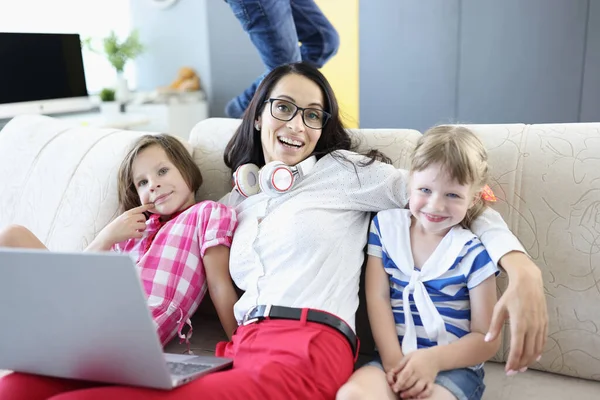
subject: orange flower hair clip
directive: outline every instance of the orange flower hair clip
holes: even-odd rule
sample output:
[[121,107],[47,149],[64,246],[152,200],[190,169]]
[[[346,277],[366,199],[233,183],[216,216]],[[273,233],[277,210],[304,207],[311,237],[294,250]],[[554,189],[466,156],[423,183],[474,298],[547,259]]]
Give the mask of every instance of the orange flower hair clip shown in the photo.
[[490,187],[487,184],[482,190],[481,194],[481,198],[489,202],[493,202],[497,201],[497,199]]

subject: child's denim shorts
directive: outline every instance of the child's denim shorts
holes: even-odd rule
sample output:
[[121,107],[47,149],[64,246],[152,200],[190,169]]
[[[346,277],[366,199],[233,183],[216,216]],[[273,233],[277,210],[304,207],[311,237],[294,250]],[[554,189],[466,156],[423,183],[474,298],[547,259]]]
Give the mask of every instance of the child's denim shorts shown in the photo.
[[[435,383],[447,389],[459,400],[480,400],[485,389],[484,378],[484,372],[483,367],[478,369],[464,368],[438,372]],[[372,361],[364,365],[371,366],[377,367],[383,370],[381,359],[377,357]]]

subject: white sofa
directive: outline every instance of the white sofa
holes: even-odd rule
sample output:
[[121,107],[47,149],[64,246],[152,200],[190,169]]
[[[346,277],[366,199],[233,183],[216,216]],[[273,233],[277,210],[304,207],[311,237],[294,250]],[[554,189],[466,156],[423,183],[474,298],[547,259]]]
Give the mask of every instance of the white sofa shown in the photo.
[[[541,361],[526,373],[510,378],[504,375],[502,362],[506,359],[509,341],[508,330],[504,330],[504,345],[493,361],[486,365],[486,399],[600,399],[600,209],[600,123],[589,124],[511,125],[471,125],[489,149],[493,176],[491,187],[500,200],[494,205],[543,271],[550,318],[548,342]],[[55,119],[39,116],[23,116],[12,119],[0,133],[0,172],[2,187],[0,194],[0,229],[10,224],[21,224],[30,228],[51,250],[81,250],[117,213],[116,170],[131,141],[144,133],[131,131],[76,128]],[[230,173],[223,164],[223,149],[240,120],[210,119],[197,124],[189,137],[194,150],[194,157],[206,181],[198,193],[198,199],[218,199],[231,188]],[[405,167],[419,133],[413,130],[358,130],[362,148],[377,147],[392,158],[396,166]],[[205,350],[224,336],[214,323],[198,328],[193,338],[198,348]],[[358,317],[363,320],[358,334],[365,336],[362,349],[367,350],[370,344],[363,317]],[[499,291],[506,287],[506,277],[500,277]],[[177,343],[168,346],[177,352]]]

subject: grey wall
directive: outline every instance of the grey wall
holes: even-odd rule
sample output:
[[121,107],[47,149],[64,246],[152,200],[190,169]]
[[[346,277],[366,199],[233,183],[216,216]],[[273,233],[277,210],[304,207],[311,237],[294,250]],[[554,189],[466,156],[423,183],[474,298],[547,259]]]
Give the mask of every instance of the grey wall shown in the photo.
[[180,66],[190,66],[196,69],[201,79],[201,83],[208,96],[212,97],[213,86],[211,76],[211,69],[209,53],[207,3],[215,0],[189,0],[176,2],[174,6],[166,9],[161,9],[153,5],[147,0],[130,0],[132,26],[139,29],[142,42],[146,45],[147,51],[135,61],[137,72],[138,90],[150,90],[170,84],[176,77]]
[[600,0],[439,0],[424,2],[408,0],[360,1],[360,127],[407,127],[423,130],[437,123],[458,121],[472,123],[547,122],[600,121]]
[[366,1],[359,1],[360,93],[360,127],[422,127],[434,122],[450,122],[445,119],[455,114],[455,104],[458,48],[457,44],[459,11],[458,2],[454,0],[430,0],[425,2],[389,0]]
[[[391,127],[407,127],[423,130],[437,123],[456,122],[479,123],[600,121],[600,0],[427,0],[361,0],[359,4],[360,84],[360,124],[362,128]],[[197,69],[209,97],[211,116],[223,116],[223,108],[227,101],[242,92],[264,69],[256,50],[223,0],[184,0],[165,10],[158,9],[145,0],[130,0],[133,25],[138,28],[149,51],[136,61],[139,88],[146,90],[170,83],[181,66],[190,65]]]
[[264,66],[255,48],[228,6],[223,0],[207,0],[207,6],[211,75],[213,87],[212,96],[210,100],[211,108],[211,116],[224,116],[224,106],[232,98],[236,96],[249,86],[256,78],[264,72]]
[[577,121],[579,117],[587,12],[587,1],[569,0],[505,0],[501,2],[485,0],[473,1],[462,1],[461,22],[457,119],[462,122],[521,122],[525,123]]
[[600,121],[600,0],[591,0],[589,9],[587,25],[587,32],[583,81],[583,87],[581,103],[580,121],[585,122],[596,122]]
[[193,66],[201,76],[202,84],[208,96],[211,116],[224,116],[223,110],[226,102],[241,92],[264,71],[263,65],[254,47],[224,0],[188,0],[176,2],[174,6],[163,10],[153,6],[149,0],[130,0],[133,27],[139,28],[142,41],[149,50],[136,61],[139,90],[151,90],[170,83],[176,76],[178,69],[183,66]]

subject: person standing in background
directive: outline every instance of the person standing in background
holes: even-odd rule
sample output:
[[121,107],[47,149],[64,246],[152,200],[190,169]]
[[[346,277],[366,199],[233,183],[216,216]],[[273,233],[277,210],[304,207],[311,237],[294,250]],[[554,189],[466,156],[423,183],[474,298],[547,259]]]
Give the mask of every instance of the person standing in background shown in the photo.
[[338,52],[340,41],[338,33],[313,0],[225,0],[258,51],[263,62],[268,70],[260,76],[246,89],[241,94],[229,101],[225,107],[225,114],[231,118],[241,118],[249,104],[258,86],[266,75],[273,69],[280,65],[302,61],[319,69]]

